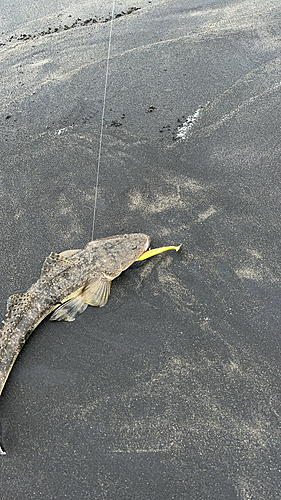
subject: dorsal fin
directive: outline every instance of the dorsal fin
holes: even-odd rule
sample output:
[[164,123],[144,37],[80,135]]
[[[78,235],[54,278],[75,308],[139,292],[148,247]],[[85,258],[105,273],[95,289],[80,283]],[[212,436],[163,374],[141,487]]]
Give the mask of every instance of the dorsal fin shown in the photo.
[[17,324],[23,315],[30,307],[35,296],[33,293],[26,293],[19,293],[11,295],[8,299],[7,304],[7,311],[6,318],[7,319],[3,320],[4,326],[8,330],[13,326]]
[[34,295],[35,294],[26,292],[27,293],[17,293],[10,296],[7,301],[7,315],[11,315],[13,311],[17,311],[21,310],[24,312],[29,308],[34,297]]
[[[5,353],[5,349],[10,339],[14,332],[15,327],[17,326],[25,312],[30,308],[35,297],[35,294],[27,292],[28,293],[19,293],[12,295],[8,298],[7,305],[7,312],[6,317],[3,321],[4,326],[0,330],[0,360]],[[0,382],[0,394],[3,387]],[[2,377],[2,373],[0,372],[0,373]]]
[[74,262],[56,253],[52,252],[45,260],[43,264],[40,277],[41,281],[47,281],[53,278],[74,265]]
[[77,249],[73,250],[68,250],[64,251],[59,254],[61,257],[68,258],[82,251],[81,249]]

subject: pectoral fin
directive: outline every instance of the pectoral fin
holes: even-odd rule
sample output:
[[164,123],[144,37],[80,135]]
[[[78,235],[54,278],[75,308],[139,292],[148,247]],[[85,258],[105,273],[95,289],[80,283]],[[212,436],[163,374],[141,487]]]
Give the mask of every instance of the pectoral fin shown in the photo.
[[84,312],[88,305],[103,307],[107,303],[110,292],[111,283],[112,279],[107,277],[102,274],[93,280],[84,288],[79,289],[66,299],[53,313],[50,318],[51,321],[66,321],[70,322],[75,320],[78,315]]
[[56,309],[50,318],[51,321],[66,321],[70,322],[75,320],[78,315],[84,312],[88,305],[83,301],[81,294],[76,297],[71,299],[64,303]]
[[103,275],[101,275],[98,279],[92,280],[84,289],[82,293],[83,301],[87,304],[94,306],[98,306],[100,307],[104,306],[107,302],[110,294],[111,282],[112,280],[108,278]]
[[182,244],[177,247],[176,246],[162,247],[154,249],[149,250],[143,253],[136,261],[141,261],[149,258],[155,255],[159,254],[168,250],[174,250],[179,251],[182,245]]

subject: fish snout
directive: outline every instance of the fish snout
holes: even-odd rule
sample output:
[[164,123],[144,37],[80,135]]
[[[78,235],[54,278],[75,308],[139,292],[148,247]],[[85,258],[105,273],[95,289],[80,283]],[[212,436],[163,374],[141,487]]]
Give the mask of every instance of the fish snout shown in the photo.
[[144,251],[147,251],[149,248],[151,243],[151,239],[148,235],[147,238],[147,240],[145,246]]

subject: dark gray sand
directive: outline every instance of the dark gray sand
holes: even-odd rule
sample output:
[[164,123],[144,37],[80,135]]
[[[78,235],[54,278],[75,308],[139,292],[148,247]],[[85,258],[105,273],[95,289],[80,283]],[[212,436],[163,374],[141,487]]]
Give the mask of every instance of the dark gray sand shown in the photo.
[[[0,406],[3,440],[8,455],[1,457],[1,500],[96,500],[276,500],[281,498],[280,311],[280,92],[281,0],[200,1],[117,2],[113,26],[96,216],[95,238],[128,232],[145,232],[151,236],[153,247],[184,243],[181,252],[163,254],[130,269],[114,282],[108,304],[102,309],[89,308],[73,323],[50,323],[47,319],[37,328],[18,357],[2,395]],[[91,238],[97,162],[112,2],[15,2],[2,2],[0,44],[1,88],[0,141],[1,161],[1,318],[4,314],[9,294],[26,290],[39,275],[42,263],[50,252],[83,247]]]

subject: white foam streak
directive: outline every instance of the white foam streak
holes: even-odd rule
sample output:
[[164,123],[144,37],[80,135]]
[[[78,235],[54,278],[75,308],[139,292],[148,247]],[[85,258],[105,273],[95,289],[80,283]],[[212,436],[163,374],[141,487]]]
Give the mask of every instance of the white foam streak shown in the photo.
[[189,134],[189,133],[195,124],[203,110],[207,105],[208,103],[204,106],[200,106],[193,115],[188,116],[185,122],[180,125],[179,125],[176,137],[176,140],[180,140],[181,141],[186,140]]

